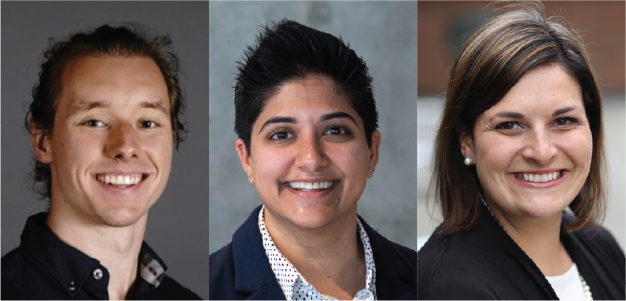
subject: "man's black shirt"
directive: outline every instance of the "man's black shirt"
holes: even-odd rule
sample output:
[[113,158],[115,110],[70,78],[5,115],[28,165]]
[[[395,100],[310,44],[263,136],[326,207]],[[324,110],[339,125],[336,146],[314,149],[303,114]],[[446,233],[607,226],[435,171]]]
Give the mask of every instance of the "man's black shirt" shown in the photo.
[[[22,233],[20,246],[2,257],[2,275],[1,299],[109,299],[108,293],[109,273],[105,267],[96,259],[90,257],[73,247],[60,240],[46,224],[48,213],[39,213],[28,218],[26,225]],[[190,300],[201,299],[200,297],[165,274],[167,268],[165,264],[147,244],[143,241],[138,260],[138,274],[132,290],[127,297],[131,299],[165,299]]]

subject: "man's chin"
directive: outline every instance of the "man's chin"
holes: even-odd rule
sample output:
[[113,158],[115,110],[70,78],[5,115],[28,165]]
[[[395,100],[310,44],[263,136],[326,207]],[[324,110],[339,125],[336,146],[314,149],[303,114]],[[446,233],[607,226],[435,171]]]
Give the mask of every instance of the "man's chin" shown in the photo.
[[123,211],[121,212],[111,212],[103,214],[98,214],[98,218],[101,224],[111,227],[119,227],[119,228],[131,226],[137,224],[141,219],[147,215],[147,212],[139,212]]

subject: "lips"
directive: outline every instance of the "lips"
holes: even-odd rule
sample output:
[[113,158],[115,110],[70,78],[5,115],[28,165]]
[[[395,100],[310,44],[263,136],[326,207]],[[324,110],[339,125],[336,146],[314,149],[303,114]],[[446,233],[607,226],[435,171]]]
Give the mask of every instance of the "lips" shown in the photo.
[[142,181],[147,177],[147,174],[139,173],[127,173],[123,174],[115,173],[101,173],[96,175],[96,179],[101,182],[108,185],[115,186],[120,188],[124,188],[136,185]]
[[514,174],[517,179],[521,181],[528,182],[542,183],[554,181],[560,179],[563,175],[563,171],[562,170],[558,171],[545,173],[521,172],[515,172]]

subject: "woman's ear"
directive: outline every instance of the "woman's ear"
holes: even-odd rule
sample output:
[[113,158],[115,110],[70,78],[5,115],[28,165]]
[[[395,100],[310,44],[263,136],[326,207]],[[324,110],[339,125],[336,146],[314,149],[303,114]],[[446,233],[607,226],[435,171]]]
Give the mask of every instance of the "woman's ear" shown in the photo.
[[369,170],[368,177],[372,179],[377,164],[379,159],[379,150],[381,142],[381,133],[377,130],[375,130],[372,134],[372,142],[370,147],[369,148],[370,152],[369,161]]
[[249,155],[244,142],[241,138],[236,141],[236,149],[242,165],[242,167],[247,174],[250,184],[254,184],[253,172],[252,169]]
[[462,154],[464,158],[470,158],[474,163],[475,161],[475,151],[473,142],[473,138],[467,130],[464,130],[460,135],[460,146]]

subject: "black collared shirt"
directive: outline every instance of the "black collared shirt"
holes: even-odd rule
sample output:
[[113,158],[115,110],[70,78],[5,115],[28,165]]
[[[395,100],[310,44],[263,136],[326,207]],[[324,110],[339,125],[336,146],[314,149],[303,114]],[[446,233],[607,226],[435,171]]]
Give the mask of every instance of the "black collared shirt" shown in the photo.
[[[46,224],[48,213],[39,213],[28,218],[26,225],[22,233],[20,246],[2,257],[2,274],[1,299],[109,299],[108,290],[109,272],[98,260],[90,257],[73,247],[60,240]],[[201,299],[200,297],[165,274],[167,266],[147,244],[143,241],[138,259],[139,263],[137,278],[129,297],[133,299],[163,299],[192,300]]]

